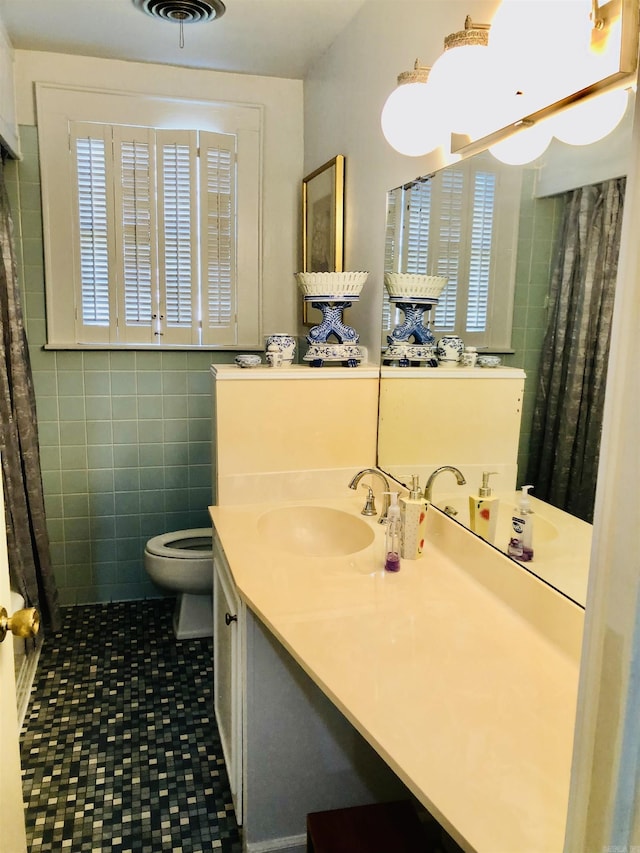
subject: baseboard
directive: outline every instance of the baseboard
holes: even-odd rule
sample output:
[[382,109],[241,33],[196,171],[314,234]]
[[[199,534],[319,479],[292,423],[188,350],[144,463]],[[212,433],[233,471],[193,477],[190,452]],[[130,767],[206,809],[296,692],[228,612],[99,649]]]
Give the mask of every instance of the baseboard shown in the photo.
[[306,853],[306,833],[301,835],[286,837],[263,842],[247,843],[243,845],[243,853]]

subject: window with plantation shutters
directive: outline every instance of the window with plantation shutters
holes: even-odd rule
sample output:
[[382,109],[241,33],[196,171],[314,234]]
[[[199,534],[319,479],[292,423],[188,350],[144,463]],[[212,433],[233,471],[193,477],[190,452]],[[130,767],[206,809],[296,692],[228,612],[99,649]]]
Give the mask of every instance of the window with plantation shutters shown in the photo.
[[[520,197],[520,178],[516,170],[507,170],[488,154],[447,167],[434,175],[392,191],[387,209],[395,211],[393,217],[387,219],[387,232],[396,231],[395,237],[387,233],[387,245],[395,247],[393,256],[387,248],[385,256],[385,269],[407,272],[446,276],[447,284],[431,314],[431,327],[435,334],[452,333],[460,335],[468,345],[507,350],[511,344],[511,320]],[[388,330],[399,318],[393,316],[393,309],[385,308],[384,328]],[[397,212],[399,206],[403,211],[400,217]]]
[[[235,306],[235,141],[233,136],[204,132],[123,127],[98,128],[72,122],[71,129],[78,187],[77,212],[80,238],[79,281],[81,295],[78,328],[80,340],[132,344],[198,345],[202,343],[233,343]],[[112,177],[113,201],[108,201],[107,176]]]
[[[253,107],[144,99],[43,86],[38,92],[45,229],[48,346],[253,348],[260,345],[260,155],[261,111]],[[205,125],[217,124],[222,129],[175,128],[177,114],[189,115],[191,107]],[[122,122],[95,120],[98,113],[122,117]],[[90,120],[78,121],[69,116],[85,111]],[[168,117],[171,127],[151,123]],[[67,162],[59,158],[63,139]]]

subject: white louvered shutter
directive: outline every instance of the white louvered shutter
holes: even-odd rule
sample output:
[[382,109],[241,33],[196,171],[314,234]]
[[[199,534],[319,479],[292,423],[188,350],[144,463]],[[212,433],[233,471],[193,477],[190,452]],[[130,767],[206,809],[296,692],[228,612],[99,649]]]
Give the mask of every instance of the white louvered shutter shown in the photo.
[[430,260],[429,247],[431,204],[431,182],[427,180],[412,184],[404,194],[406,198],[404,227],[407,235],[405,243],[406,256],[404,263],[404,271],[413,274],[427,274]]
[[114,148],[114,166],[117,176],[114,189],[116,216],[115,230],[118,261],[116,272],[118,313],[118,341],[125,343],[154,343],[154,316],[156,312],[158,279],[157,238],[155,198],[156,191],[155,170],[155,139],[153,129],[115,126],[113,130]]
[[113,236],[110,224],[113,214],[113,205],[110,191],[111,171],[111,138],[110,129],[99,125],[75,122],[70,126],[70,149],[74,165],[75,178],[74,193],[76,238],[74,263],[76,336],[79,341],[107,343],[111,340],[111,323],[116,312],[110,289],[110,267],[113,256]]
[[441,190],[438,198],[432,198],[433,209],[440,213],[432,232],[433,246],[433,257],[435,264],[434,274],[447,277],[447,285],[440,296],[434,315],[434,326],[439,331],[454,331],[456,326],[456,318],[459,294],[459,287],[462,261],[464,176],[461,170],[447,169],[442,172]]
[[202,330],[202,344],[232,345],[237,342],[237,291],[236,270],[237,266],[236,169],[235,136],[208,132],[200,132],[200,139],[200,234]]
[[494,241],[494,218],[496,191],[496,174],[488,172],[477,172],[473,177],[474,183],[472,205],[468,286],[465,331],[469,333],[482,333],[486,331],[487,325],[488,302],[492,268],[492,249]]
[[165,345],[195,344],[199,342],[199,274],[198,233],[197,133],[193,131],[157,131],[157,139],[159,274],[159,322],[157,332]]

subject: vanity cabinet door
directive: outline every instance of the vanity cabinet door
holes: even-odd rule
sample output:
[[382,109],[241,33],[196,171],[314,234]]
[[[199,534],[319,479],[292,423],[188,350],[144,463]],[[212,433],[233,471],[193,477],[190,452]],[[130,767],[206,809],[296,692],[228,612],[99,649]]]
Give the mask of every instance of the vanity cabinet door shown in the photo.
[[238,596],[226,561],[219,548],[214,547],[214,707],[238,825],[242,823],[242,683],[240,668],[241,662],[241,636],[245,621],[243,605]]

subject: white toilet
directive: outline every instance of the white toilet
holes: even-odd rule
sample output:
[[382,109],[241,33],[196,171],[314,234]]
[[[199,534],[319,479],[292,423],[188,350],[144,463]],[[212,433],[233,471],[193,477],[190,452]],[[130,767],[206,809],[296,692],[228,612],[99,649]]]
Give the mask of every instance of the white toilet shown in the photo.
[[212,637],[213,625],[213,610],[212,601],[213,579],[212,528],[198,528],[167,533],[151,538],[146,544],[144,555],[145,570],[151,579],[161,588],[178,593],[173,621],[174,631],[177,639]]

